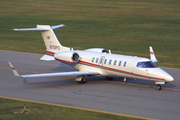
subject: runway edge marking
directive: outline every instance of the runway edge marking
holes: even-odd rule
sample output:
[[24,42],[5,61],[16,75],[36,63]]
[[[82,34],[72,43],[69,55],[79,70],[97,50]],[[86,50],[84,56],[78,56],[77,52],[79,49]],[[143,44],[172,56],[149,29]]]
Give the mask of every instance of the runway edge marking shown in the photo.
[[137,116],[125,114],[110,112],[106,111],[98,110],[91,109],[78,107],[65,105],[52,103],[38,101],[25,99],[17,98],[12,97],[0,96],[0,98],[7,99],[15,100],[20,101],[29,102],[41,104],[49,105],[61,107],[71,108],[80,110],[84,110],[94,112],[96,112],[108,114],[120,116],[128,117],[140,119],[151,120],[160,120],[158,119],[150,118]]

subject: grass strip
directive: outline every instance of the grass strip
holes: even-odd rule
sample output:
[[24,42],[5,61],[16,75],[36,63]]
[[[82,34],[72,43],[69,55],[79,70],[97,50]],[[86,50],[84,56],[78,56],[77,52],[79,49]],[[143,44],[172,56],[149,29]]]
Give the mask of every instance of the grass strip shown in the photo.
[[67,26],[54,31],[62,44],[62,45],[72,47],[75,49],[102,48],[111,49],[112,53],[125,54],[134,56],[149,57],[149,46],[153,46],[157,58],[159,61],[158,66],[163,67],[180,68],[180,18],[180,0],[150,0],[114,0],[110,1],[96,0],[87,1],[89,0],[53,0],[49,1],[45,0],[16,0],[16,3],[12,0],[0,0],[0,25],[1,23],[0,32],[0,49],[5,50],[20,51],[34,53],[44,53],[45,47],[40,32],[16,32],[11,30],[14,28],[21,28],[36,27],[37,24],[55,25],[64,23]]
[[[7,120],[11,119],[16,120],[22,120],[20,119],[27,120],[32,120],[36,119],[47,120],[60,120],[58,119],[67,120],[100,120],[98,119],[107,120],[139,120],[141,119],[126,117],[102,113],[89,111],[83,110],[79,110],[70,108],[60,107],[49,105],[40,104],[22,101],[13,100],[0,98],[0,119]],[[26,105],[26,109],[24,109],[24,105]]]

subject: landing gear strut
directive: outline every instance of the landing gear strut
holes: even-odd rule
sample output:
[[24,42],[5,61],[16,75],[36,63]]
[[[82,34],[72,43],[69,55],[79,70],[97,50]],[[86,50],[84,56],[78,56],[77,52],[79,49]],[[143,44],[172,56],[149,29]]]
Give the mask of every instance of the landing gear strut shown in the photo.
[[161,90],[161,85],[159,83],[156,87],[157,90]]
[[78,81],[79,84],[83,84],[87,82],[85,78],[85,76],[80,76],[75,80]]

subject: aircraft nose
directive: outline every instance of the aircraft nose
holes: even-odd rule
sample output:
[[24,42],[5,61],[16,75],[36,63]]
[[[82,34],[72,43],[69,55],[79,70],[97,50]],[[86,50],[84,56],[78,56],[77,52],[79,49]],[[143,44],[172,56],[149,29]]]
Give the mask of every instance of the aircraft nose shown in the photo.
[[171,75],[168,74],[165,76],[165,80],[169,82],[174,81],[174,79]]
[[158,73],[158,75],[160,75],[166,82],[170,82],[174,81],[174,79],[170,74],[163,70],[159,68],[157,69],[155,70],[157,71],[154,70],[153,72],[156,72],[156,74]]

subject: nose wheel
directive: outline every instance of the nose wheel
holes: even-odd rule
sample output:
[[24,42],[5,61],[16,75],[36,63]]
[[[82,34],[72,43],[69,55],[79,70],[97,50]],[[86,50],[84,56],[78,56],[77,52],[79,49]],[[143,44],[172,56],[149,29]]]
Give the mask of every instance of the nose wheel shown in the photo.
[[157,90],[161,90],[161,85],[159,83],[156,87]]

